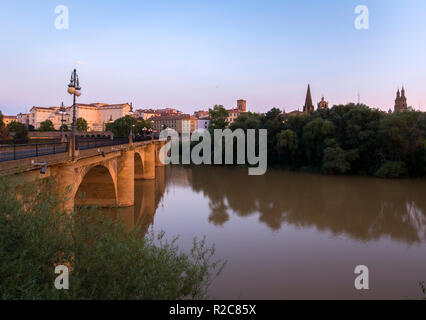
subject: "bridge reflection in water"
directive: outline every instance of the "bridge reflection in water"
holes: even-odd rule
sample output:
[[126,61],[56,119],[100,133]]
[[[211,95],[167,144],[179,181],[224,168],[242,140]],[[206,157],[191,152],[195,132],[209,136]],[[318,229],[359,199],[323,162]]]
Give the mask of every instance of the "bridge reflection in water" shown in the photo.
[[[135,180],[135,206],[106,210],[106,214],[124,220],[129,229],[139,224],[143,234],[151,237],[163,230],[168,238],[180,235],[179,246],[186,251],[192,247],[192,238],[206,236],[209,244],[215,244],[217,257],[229,261],[224,272],[213,284],[210,294],[217,299],[358,299],[402,299],[406,296],[416,298],[421,294],[418,282],[426,279],[426,181],[422,180],[383,180],[361,177],[340,177],[288,172],[270,169],[265,176],[247,176],[247,169],[209,166],[169,166],[156,168],[156,180]],[[360,292],[354,289],[354,267],[363,263],[370,269],[371,289],[367,292]]]
[[[170,166],[155,167],[155,180],[135,180],[134,193],[135,191],[135,205],[130,207],[118,208],[101,208],[101,211],[106,215],[118,220],[123,221],[129,230],[133,229],[135,227],[140,227],[142,235],[147,235],[149,229],[154,223],[154,217],[160,204],[166,189],[166,182],[171,172]],[[151,232],[153,232],[151,227]]]

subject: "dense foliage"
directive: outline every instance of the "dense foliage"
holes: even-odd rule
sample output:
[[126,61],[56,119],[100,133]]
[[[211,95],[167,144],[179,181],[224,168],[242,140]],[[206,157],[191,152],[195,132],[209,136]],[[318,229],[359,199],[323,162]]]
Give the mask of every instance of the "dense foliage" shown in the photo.
[[221,105],[216,105],[212,108],[214,109],[209,109],[210,122],[209,125],[209,131],[212,132],[216,129],[224,129],[228,126],[228,122],[227,119],[229,115],[228,111]]
[[3,115],[1,111],[0,112],[0,139],[6,139],[8,136],[8,132],[7,128],[4,123],[3,119]]
[[386,113],[362,105],[349,104],[345,105],[337,105],[330,109],[316,111],[309,114],[300,114],[296,115],[284,114],[278,109],[274,108],[262,115],[250,113],[240,115],[232,125],[231,129],[258,129],[262,128],[268,130],[268,160],[273,163],[277,163],[293,169],[305,169],[334,174],[349,174],[372,175],[383,177],[424,176],[426,172],[426,113],[411,111],[399,113]]
[[80,117],[76,120],[76,128],[78,132],[87,132],[89,128],[87,121],[84,118]]
[[[66,213],[60,208],[64,198],[55,193],[53,181],[39,181],[36,189],[36,184],[0,177],[0,254],[1,258],[0,271],[0,299],[168,299],[205,298],[207,289],[214,277],[221,271],[223,264],[210,261],[214,254],[214,248],[206,247],[205,241],[194,241],[193,249],[189,254],[181,253],[176,246],[176,241],[167,242],[161,234],[156,241],[143,237],[138,229],[129,232],[124,225],[105,217],[95,208],[83,208],[71,214]],[[59,275],[54,272],[56,265],[65,265],[69,267],[69,290],[57,290],[54,285],[55,278]],[[214,269],[219,271],[212,276]]]
[[41,122],[38,130],[42,132],[44,132],[55,131],[53,123],[51,120],[46,120],[42,122]]
[[7,126],[7,131],[10,132],[14,133],[14,139],[13,139],[15,143],[22,143],[28,142],[29,139],[27,126],[23,124],[16,121],[11,121]]
[[133,132],[136,136],[136,134],[142,134],[144,128],[147,129],[151,128],[151,123],[147,121],[143,120],[137,120],[133,117],[127,115],[120,118],[111,123],[106,123],[106,131],[113,131],[114,136],[119,137],[129,137],[131,131],[131,127],[133,124]]

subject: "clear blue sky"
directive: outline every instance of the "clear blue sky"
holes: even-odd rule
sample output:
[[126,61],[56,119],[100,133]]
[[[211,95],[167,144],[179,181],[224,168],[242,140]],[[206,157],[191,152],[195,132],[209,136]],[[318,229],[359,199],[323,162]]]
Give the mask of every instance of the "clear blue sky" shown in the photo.
[[[356,101],[358,91],[363,103],[386,110],[393,105],[397,88],[404,84],[407,91],[409,105],[426,110],[426,0],[356,0],[208,1],[101,1],[93,0],[22,1],[0,1],[0,107],[5,115],[28,111],[33,105],[46,106],[60,105],[61,100],[70,105],[72,99],[66,92],[71,70],[77,66],[83,90],[80,103],[104,102],[109,103],[133,102],[134,107],[178,107],[186,113],[220,104],[230,107],[235,105],[238,98],[245,98],[251,111],[265,111],[272,107],[285,108],[288,112],[304,105],[306,87],[310,82],[314,101],[319,101],[322,94],[333,104]],[[361,31],[354,28],[355,7],[360,4],[368,5],[370,12],[370,29]],[[69,30],[57,30],[54,26],[55,15],[54,8],[62,4],[69,7]]]

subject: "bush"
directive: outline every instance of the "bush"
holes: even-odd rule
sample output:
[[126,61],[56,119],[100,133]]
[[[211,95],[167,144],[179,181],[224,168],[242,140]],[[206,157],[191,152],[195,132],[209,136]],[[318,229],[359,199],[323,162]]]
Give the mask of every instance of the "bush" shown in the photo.
[[334,147],[328,147],[324,150],[323,163],[323,172],[330,174],[343,174],[350,170],[350,163],[346,159],[346,155],[345,151],[338,146]]
[[55,131],[53,123],[51,120],[46,120],[42,122],[41,122],[39,127],[39,131],[42,132],[46,132]]
[[[54,181],[38,181],[38,189],[31,183],[0,177],[0,255],[2,259],[0,266],[0,299],[167,299],[206,298],[209,285],[221,271],[224,265],[219,262],[211,262],[215,249],[206,247],[205,240],[196,241],[190,254],[180,253],[176,244],[176,239],[170,242],[166,241],[163,233],[158,237],[157,242],[143,237],[138,229],[127,231],[124,225],[104,216],[95,208],[84,207],[68,215],[61,207],[64,197],[54,193]],[[70,271],[69,280],[69,290],[57,290],[54,286],[54,280],[58,275],[54,273],[55,265],[67,265]]]
[[24,143],[28,142],[29,138],[28,135],[28,131],[27,126],[23,124],[16,121],[11,121],[13,122],[9,123],[7,127],[9,132],[14,132],[14,143],[18,143],[19,142]]
[[383,178],[396,178],[403,177],[407,175],[407,170],[404,162],[396,161],[387,161],[378,169],[375,175],[378,177]]

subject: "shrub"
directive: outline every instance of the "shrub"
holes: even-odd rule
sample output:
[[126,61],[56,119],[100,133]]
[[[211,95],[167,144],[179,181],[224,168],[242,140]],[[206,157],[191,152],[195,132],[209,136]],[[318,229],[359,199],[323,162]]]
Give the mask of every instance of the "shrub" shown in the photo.
[[396,161],[387,161],[378,169],[375,175],[378,177],[383,178],[397,178],[402,177],[407,175],[407,170],[404,162]]
[[328,147],[324,150],[323,163],[323,172],[331,174],[343,174],[350,170],[350,163],[346,159],[346,155],[345,151],[338,146],[334,147]]
[[[176,239],[167,242],[162,233],[156,241],[143,237],[137,228],[129,232],[124,225],[104,216],[95,208],[84,207],[68,215],[61,207],[64,197],[55,193],[53,181],[38,181],[37,188],[31,183],[0,177],[0,255],[2,259],[0,266],[0,299],[166,299],[205,298],[210,284],[221,271],[224,265],[219,262],[211,262],[215,248],[206,247],[205,239],[200,241],[194,240],[194,246],[190,254],[181,253],[176,245]],[[57,290],[54,286],[54,279],[58,276],[53,272],[57,264],[69,265],[69,290]]]
[[51,120],[46,120],[42,122],[41,122],[39,127],[39,131],[44,132],[55,131],[53,123]]

